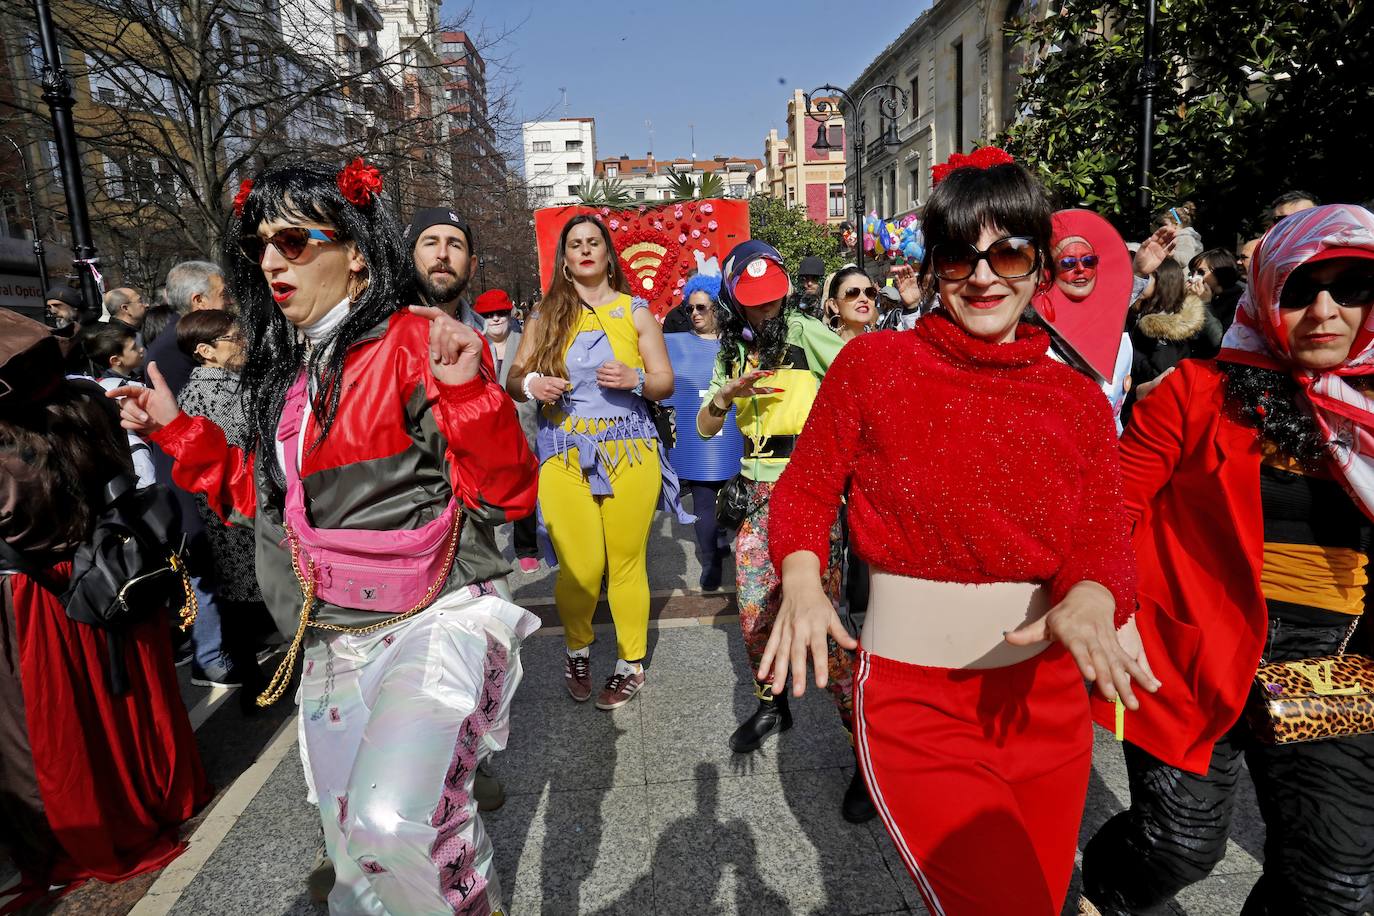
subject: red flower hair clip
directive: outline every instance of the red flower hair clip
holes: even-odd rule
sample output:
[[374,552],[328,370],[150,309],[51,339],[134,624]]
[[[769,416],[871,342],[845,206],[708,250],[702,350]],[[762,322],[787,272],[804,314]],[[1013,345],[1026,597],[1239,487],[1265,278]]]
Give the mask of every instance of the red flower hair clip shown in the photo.
[[337,183],[343,197],[356,206],[365,206],[373,201],[382,189],[383,179],[379,170],[359,157],[342,169],[338,176]]
[[245,204],[253,189],[253,180],[250,178],[242,181],[239,187],[238,191],[233,199],[233,212],[236,218],[242,218]]
[[968,167],[982,169],[1014,163],[1014,158],[1003,149],[993,146],[987,146],[976,149],[971,154],[952,153],[946,162],[932,166],[932,187],[936,186],[955,170]]

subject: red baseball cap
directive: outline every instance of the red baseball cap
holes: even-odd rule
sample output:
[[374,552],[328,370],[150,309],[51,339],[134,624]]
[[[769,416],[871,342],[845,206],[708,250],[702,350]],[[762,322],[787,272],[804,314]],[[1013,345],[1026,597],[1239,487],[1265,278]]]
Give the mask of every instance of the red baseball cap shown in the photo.
[[757,307],[783,298],[789,293],[790,281],[783,266],[781,255],[771,246],[759,240],[746,240],[735,247],[727,257],[723,269],[723,285],[729,295],[738,305],[746,307]]
[[485,292],[478,296],[472,305],[473,311],[482,316],[487,316],[504,312],[509,312],[513,310],[513,303],[510,297],[504,290],[494,289]]

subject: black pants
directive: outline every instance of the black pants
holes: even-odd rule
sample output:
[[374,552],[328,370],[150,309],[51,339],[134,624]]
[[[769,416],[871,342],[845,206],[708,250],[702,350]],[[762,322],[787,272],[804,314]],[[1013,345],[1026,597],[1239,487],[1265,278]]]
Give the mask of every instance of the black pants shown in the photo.
[[704,482],[681,480],[682,488],[691,494],[693,512],[696,517],[694,528],[698,559],[704,569],[719,568],[729,553],[732,532],[718,526],[716,520],[716,497],[726,481],[710,481]]
[[[1177,892],[1207,876],[1224,855],[1242,759],[1251,773],[1266,829],[1263,874],[1249,894],[1241,916],[1355,916],[1374,912],[1374,735],[1274,746],[1258,743],[1243,716],[1215,746],[1208,774],[1200,776],[1170,767],[1127,742],[1125,750],[1132,807],[1108,821],[1085,848],[1082,868],[1085,895],[1107,916],[1158,913]],[[1332,654],[1347,631],[1345,626],[1314,626],[1272,618],[1264,657],[1273,662]]]
[[533,513],[513,523],[513,544],[516,558],[538,558],[540,555],[537,543],[537,522],[536,517]]

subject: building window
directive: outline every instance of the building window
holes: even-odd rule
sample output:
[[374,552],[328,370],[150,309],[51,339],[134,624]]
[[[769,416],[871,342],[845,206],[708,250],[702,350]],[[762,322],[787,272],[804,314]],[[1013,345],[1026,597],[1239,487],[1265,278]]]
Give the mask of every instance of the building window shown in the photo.
[[828,215],[831,217],[843,217],[846,213],[846,190],[844,184],[832,184],[829,188],[829,206]]
[[570,162],[566,164],[567,173],[581,173],[583,169],[583,163],[579,162]]
[[795,188],[789,186],[787,189],[787,203],[789,207],[796,205],[796,193]]
[[743,184],[731,184],[729,193],[731,197],[742,198],[746,196],[747,192],[747,186]]
[[605,168],[605,174],[607,178],[618,178],[618,165],[614,164],[608,164]]
[[532,146],[532,152],[538,153],[545,152],[551,152],[551,141],[533,141]]
[[914,208],[918,206],[919,202],[921,169],[919,157],[912,161],[908,174],[908,202],[909,208]]
[[577,196],[579,192],[579,186],[575,185],[569,185],[567,188],[567,192],[569,196]]
[[583,147],[583,142],[580,140],[569,140],[565,141],[565,151],[580,151]]
[[635,200],[646,200],[646,191],[643,189],[639,189],[635,191]]
[[954,58],[954,89],[955,99],[954,152],[962,152],[964,148],[964,49],[962,39],[955,42],[953,46]]
[[919,117],[920,109],[919,78],[913,77],[910,81],[910,120],[914,121]]

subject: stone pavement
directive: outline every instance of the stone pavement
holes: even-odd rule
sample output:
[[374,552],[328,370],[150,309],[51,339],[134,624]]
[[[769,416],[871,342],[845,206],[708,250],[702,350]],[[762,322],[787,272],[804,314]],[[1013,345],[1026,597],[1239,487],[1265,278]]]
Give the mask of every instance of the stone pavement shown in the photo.
[[[880,823],[852,826],[839,818],[840,799],[852,773],[853,757],[828,698],[813,689],[796,705],[796,726],[747,758],[729,753],[725,737],[755,705],[728,597],[700,598],[680,593],[698,574],[684,531],[664,520],[651,563],[657,595],[647,684],[634,701],[612,714],[569,700],[563,686],[560,635],[547,629],[529,639],[523,652],[525,678],[515,699],[510,746],[493,764],[507,791],[506,805],[485,818],[496,849],[501,879],[511,914],[859,914],[926,913]],[[247,718],[233,699],[215,708],[197,734],[212,777],[223,790],[212,808],[189,826],[190,850],[164,872],[114,886],[90,884],[46,912],[148,916],[320,916],[326,909],[309,901],[304,884],[320,843],[316,812],[306,803],[290,703]],[[1263,834],[1247,779],[1227,856],[1213,876],[1182,894],[1170,912],[1198,916],[1237,914],[1257,874]],[[1089,836],[1128,799],[1121,753],[1110,735],[1099,731],[1083,837]],[[550,576],[543,574],[519,579],[516,596],[551,621]],[[593,654],[593,677],[606,677],[615,659],[610,627],[601,626]],[[188,705],[206,715],[207,693],[187,686]]]

